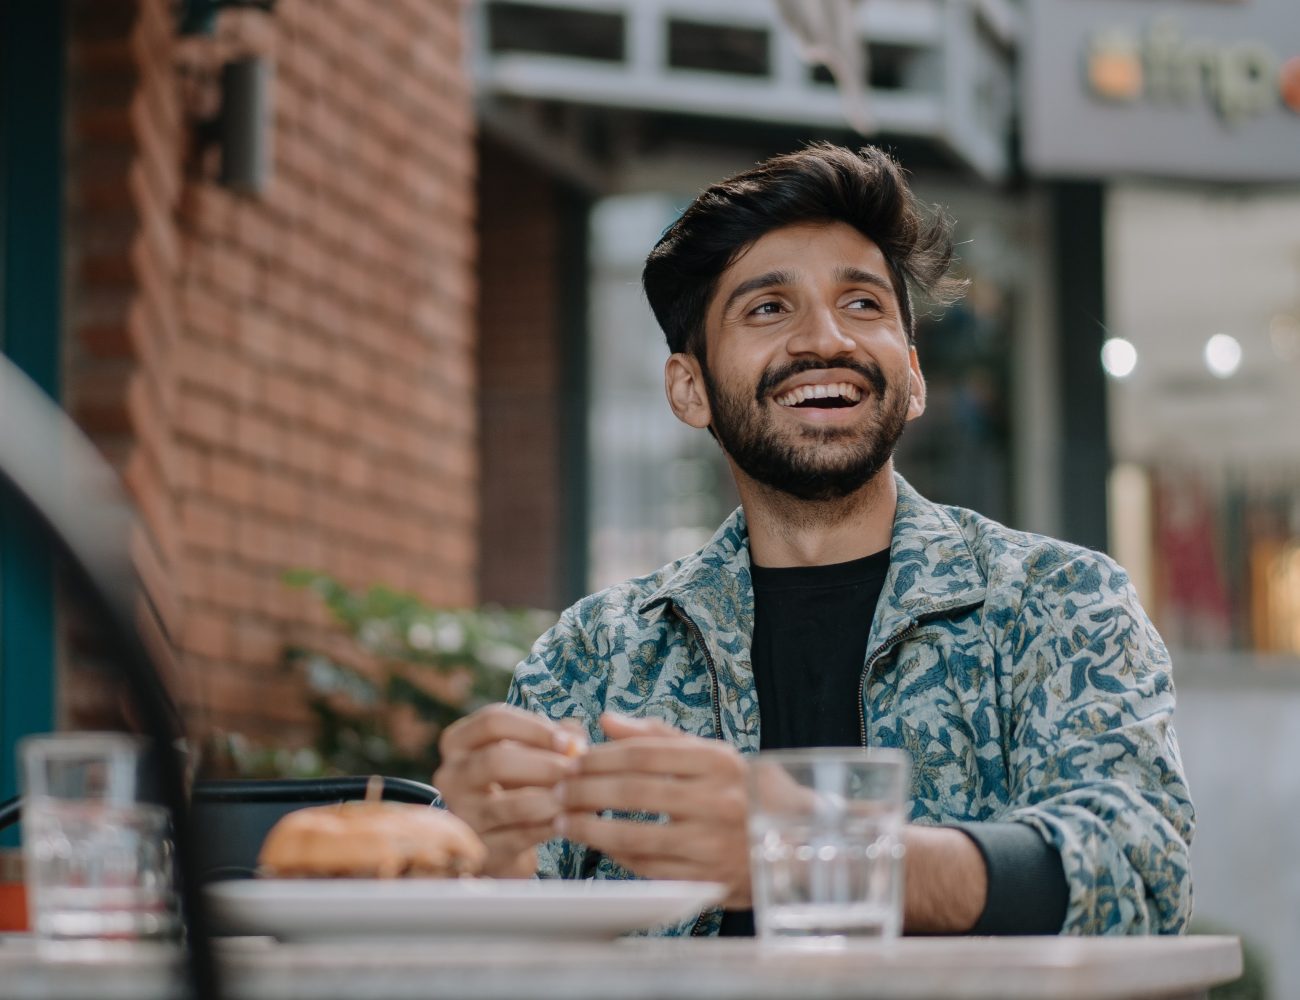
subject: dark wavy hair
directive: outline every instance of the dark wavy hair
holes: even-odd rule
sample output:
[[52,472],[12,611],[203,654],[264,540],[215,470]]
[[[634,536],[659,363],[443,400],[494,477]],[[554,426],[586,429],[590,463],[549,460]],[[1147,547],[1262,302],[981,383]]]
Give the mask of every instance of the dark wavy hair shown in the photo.
[[948,275],[953,253],[950,220],[940,211],[924,214],[897,163],[890,155],[872,146],[853,150],[822,142],[765,161],[704,190],[662,236],[648,256],[642,276],[644,290],[672,353],[688,352],[704,359],[704,317],[720,276],[752,243],[771,231],[797,223],[843,221],[878,245],[888,263],[908,340],[914,340],[913,290],[925,292],[934,302],[948,302],[958,297],[966,284]]

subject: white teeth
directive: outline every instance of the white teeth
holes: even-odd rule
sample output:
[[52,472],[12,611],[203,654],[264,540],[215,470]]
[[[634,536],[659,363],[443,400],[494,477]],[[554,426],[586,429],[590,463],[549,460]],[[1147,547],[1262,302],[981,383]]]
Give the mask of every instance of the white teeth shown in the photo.
[[834,383],[802,386],[795,388],[776,398],[777,404],[785,406],[795,406],[810,398],[843,398],[855,403],[861,398],[861,391],[854,385],[847,383]]

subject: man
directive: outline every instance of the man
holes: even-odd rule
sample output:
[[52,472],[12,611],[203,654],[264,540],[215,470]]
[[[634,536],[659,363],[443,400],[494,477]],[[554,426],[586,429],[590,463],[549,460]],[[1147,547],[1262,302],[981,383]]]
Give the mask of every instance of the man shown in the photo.
[[[643,285],[672,352],[664,373],[669,404],[679,420],[714,434],[731,466],[742,504],[703,549],[652,574],[584,599],[568,611],[518,668],[507,706],[487,708],[446,730],[436,781],[451,807],[478,829],[491,851],[490,873],[516,876],[710,879],[728,884],[725,907],[675,929],[679,933],[751,933],[743,757],[760,749],[820,744],[901,747],[913,760],[912,821],[906,832],[904,929],[922,933],[1129,933],[1182,931],[1192,907],[1187,853],[1194,821],[1171,721],[1173,698],[1167,653],[1121,569],[1103,554],[1008,529],[973,512],[930,504],[893,473],[892,451],[906,423],[924,413],[925,387],[915,350],[911,288],[942,298],[951,293],[949,225],[923,219],[898,166],[882,152],[817,145],[764,163],[701,193],[647,258]],[[594,744],[584,756],[567,754],[576,739]]]

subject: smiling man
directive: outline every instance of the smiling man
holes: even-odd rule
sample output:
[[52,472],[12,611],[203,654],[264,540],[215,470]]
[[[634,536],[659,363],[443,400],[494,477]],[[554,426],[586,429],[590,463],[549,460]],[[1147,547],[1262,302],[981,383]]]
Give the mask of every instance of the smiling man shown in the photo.
[[679,933],[751,934],[743,758],[759,749],[863,745],[901,748],[913,760],[912,821],[906,832],[904,929],[924,933],[1133,933],[1182,931],[1192,908],[1188,851],[1194,820],[1172,726],[1173,694],[1167,653],[1120,567],[1100,553],[1004,527],[971,511],[933,505],[894,472],[892,454],[905,425],[925,412],[925,386],[914,345],[913,288],[940,300],[952,294],[950,229],[942,218],[925,220],[896,163],[881,151],[817,145],[761,164],[702,193],[651,250],[642,280],[670,347],[664,386],[675,416],[717,438],[734,475],[742,504],[703,549],[652,574],[589,597],[568,610],[517,670],[508,705],[487,708],[447,729],[437,782],[450,806],[478,830],[491,850],[490,874],[543,877],[708,879],[729,885],[725,907],[674,929]]

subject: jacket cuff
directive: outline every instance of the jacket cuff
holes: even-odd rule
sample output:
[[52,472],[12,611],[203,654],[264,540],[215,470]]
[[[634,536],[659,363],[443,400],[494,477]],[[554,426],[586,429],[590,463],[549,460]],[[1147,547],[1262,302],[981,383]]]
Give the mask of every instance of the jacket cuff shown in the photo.
[[1060,934],[1069,905],[1069,889],[1059,852],[1031,827],[1019,822],[949,824],[967,835],[980,850],[987,872],[987,894],[984,909],[970,933],[976,935],[1019,935]]

